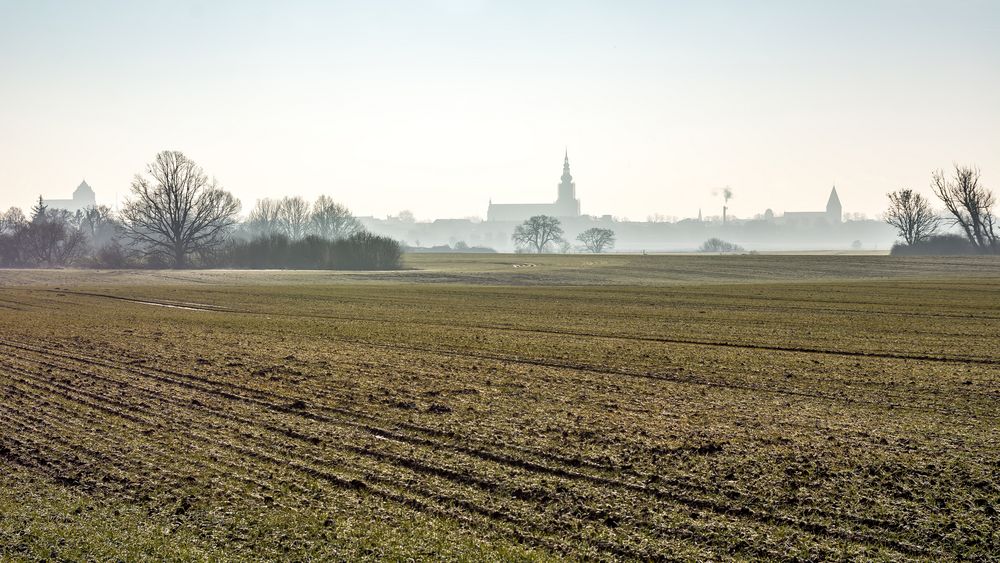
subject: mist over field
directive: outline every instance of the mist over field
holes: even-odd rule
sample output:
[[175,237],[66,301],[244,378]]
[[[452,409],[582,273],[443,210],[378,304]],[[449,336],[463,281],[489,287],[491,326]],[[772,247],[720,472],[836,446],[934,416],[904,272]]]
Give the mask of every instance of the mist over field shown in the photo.
[[351,2],[0,0],[0,561],[771,561],[1000,561],[1000,129],[1000,4],[990,0],[627,2],[436,0]]

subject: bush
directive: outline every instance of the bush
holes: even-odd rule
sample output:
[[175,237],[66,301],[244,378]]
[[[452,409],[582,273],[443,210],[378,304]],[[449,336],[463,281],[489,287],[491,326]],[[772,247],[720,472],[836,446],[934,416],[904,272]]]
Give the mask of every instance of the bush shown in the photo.
[[116,241],[112,241],[98,249],[98,250],[93,258],[92,265],[97,268],[106,269],[121,269],[131,266],[129,257],[124,248]]
[[730,242],[728,242],[718,238],[710,238],[702,244],[698,251],[703,252],[715,252],[720,253],[739,252],[743,252],[745,248]]
[[248,241],[231,241],[224,251],[220,260],[222,266],[253,269],[370,269],[374,270],[397,269],[401,266],[402,249],[398,242],[390,238],[362,232],[343,239],[329,240],[314,235],[295,241],[282,234],[265,235]]
[[979,253],[966,237],[955,234],[947,234],[934,236],[922,241],[909,245],[902,243],[896,243],[892,248],[890,254],[896,256],[952,255],[970,255]]
[[334,269],[347,269],[360,270],[369,269],[374,270],[397,269],[401,267],[402,247],[398,242],[388,237],[376,235],[366,232],[359,232],[347,238],[333,241],[333,263]]

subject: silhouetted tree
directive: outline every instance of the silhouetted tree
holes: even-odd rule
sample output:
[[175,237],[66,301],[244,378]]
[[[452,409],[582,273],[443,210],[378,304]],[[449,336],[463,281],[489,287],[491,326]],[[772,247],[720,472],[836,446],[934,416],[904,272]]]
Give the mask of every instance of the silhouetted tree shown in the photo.
[[64,266],[81,257],[86,249],[86,235],[70,221],[74,215],[59,209],[49,209],[43,211],[30,222],[24,225],[20,238],[22,258],[34,265],[41,266]]
[[80,227],[89,237],[93,241],[97,241],[104,242],[114,237],[115,233],[120,227],[110,207],[103,205],[96,205],[87,207],[81,211]]
[[21,209],[16,207],[12,207],[0,216],[0,233],[12,234],[25,225],[27,221]]
[[312,232],[322,238],[331,240],[348,237],[363,230],[362,226],[344,205],[337,203],[327,196],[321,194],[313,205],[311,217],[311,228]]
[[904,189],[887,194],[890,204],[884,216],[885,222],[894,227],[908,246],[925,240],[937,232],[939,224],[939,219],[933,211],[928,200],[918,193],[910,189]]
[[294,197],[285,197],[279,202],[278,217],[278,221],[282,231],[292,240],[298,240],[307,235],[310,222],[310,206],[303,198],[296,196]]
[[530,218],[516,228],[511,238],[515,244],[533,248],[537,253],[542,253],[548,245],[562,241],[563,230],[560,221],[554,217],[543,215],[538,215]]
[[48,210],[48,206],[45,204],[41,195],[39,195],[37,202],[31,209],[31,220],[32,222],[44,219]]
[[280,217],[280,202],[268,198],[257,201],[250,213],[246,225],[253,236],[269,236],[281,232]]
[[613,247],[615,242],[615,233],[610,229],[605,228],[593,227],[578,235],[577,240],[581,242],[588,251],[595,253],[601,253],[607,248]]
[[0,266],[9,267],[22,264],[22,249],[23,235],[28,222],[20,208],[12,207],[0,216]]
[[716,252],[720,253],[737,252],[742,252],[744,248],[736,244],[713,237],[704,242],[699,249],[700,252]]
[[200,167],[178,151],[163,151],[157,155],[155,161],[146,167],[147,177],[137,174],[131,185],[131,197],[125,204],[122,212],[127,236],[147,258],[157,261],[167,261],[177,268],[187,267],[189,255],[214,251],[225,241],[226,236],[236,223],[240,203],[233,195],[217,187],[214,181],[210,182]]
[[970,243],[980,251],[1000,252],[1000,234],[996,232],[997,222],[992,209],[996,201],[992,192],[980,184],[980,172],[978,168],[955,164],[953,177],[950,181],[942,170],[934,172],[932,178],[932,188],[952,216],[951,223],[960,226]]
[[408,210],[403,210],[398,213],[398,215],[394,218],[403,223],[415,223],[416,219],[412,211]]

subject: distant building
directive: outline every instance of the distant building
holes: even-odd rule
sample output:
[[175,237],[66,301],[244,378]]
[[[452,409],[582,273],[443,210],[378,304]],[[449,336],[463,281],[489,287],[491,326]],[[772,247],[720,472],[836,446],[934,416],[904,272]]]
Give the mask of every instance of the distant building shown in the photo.
[[72,199],[53,199],[43,200],[44,204],[53,209],[64,209],[73,212],[96,205],[96,195],[92,188],[83,180],[80,185],[74,190]]
[[567,152],[564,158],[563,171],[558,189],[558,197],[554,203],[534,204],[495,204],[490,202],[487,214],[487,222],[521,222],[533,216],[540,215],[547,215],[562,218],[580,217],[580,203],[575,194],[575,184],[571,175]]
[[807,225],[827,223],[830,224],[838,224],[842,222],[843,213],[841,204],[835,187],[832,188],[826,207],[826,211],[812,212],[785,212],[783,216],[783,221],[787,224],[794,224]]

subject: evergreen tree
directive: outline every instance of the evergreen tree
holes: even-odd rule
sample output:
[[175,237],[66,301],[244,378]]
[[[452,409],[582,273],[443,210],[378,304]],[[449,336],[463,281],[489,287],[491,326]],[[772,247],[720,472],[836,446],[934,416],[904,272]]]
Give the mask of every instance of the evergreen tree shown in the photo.
[[45,219],[48,206],[44,204],[43,199],[41,195],[39,195],[37,203],[31,208],[32,215],[31,219],[32,223],[37,223]]

